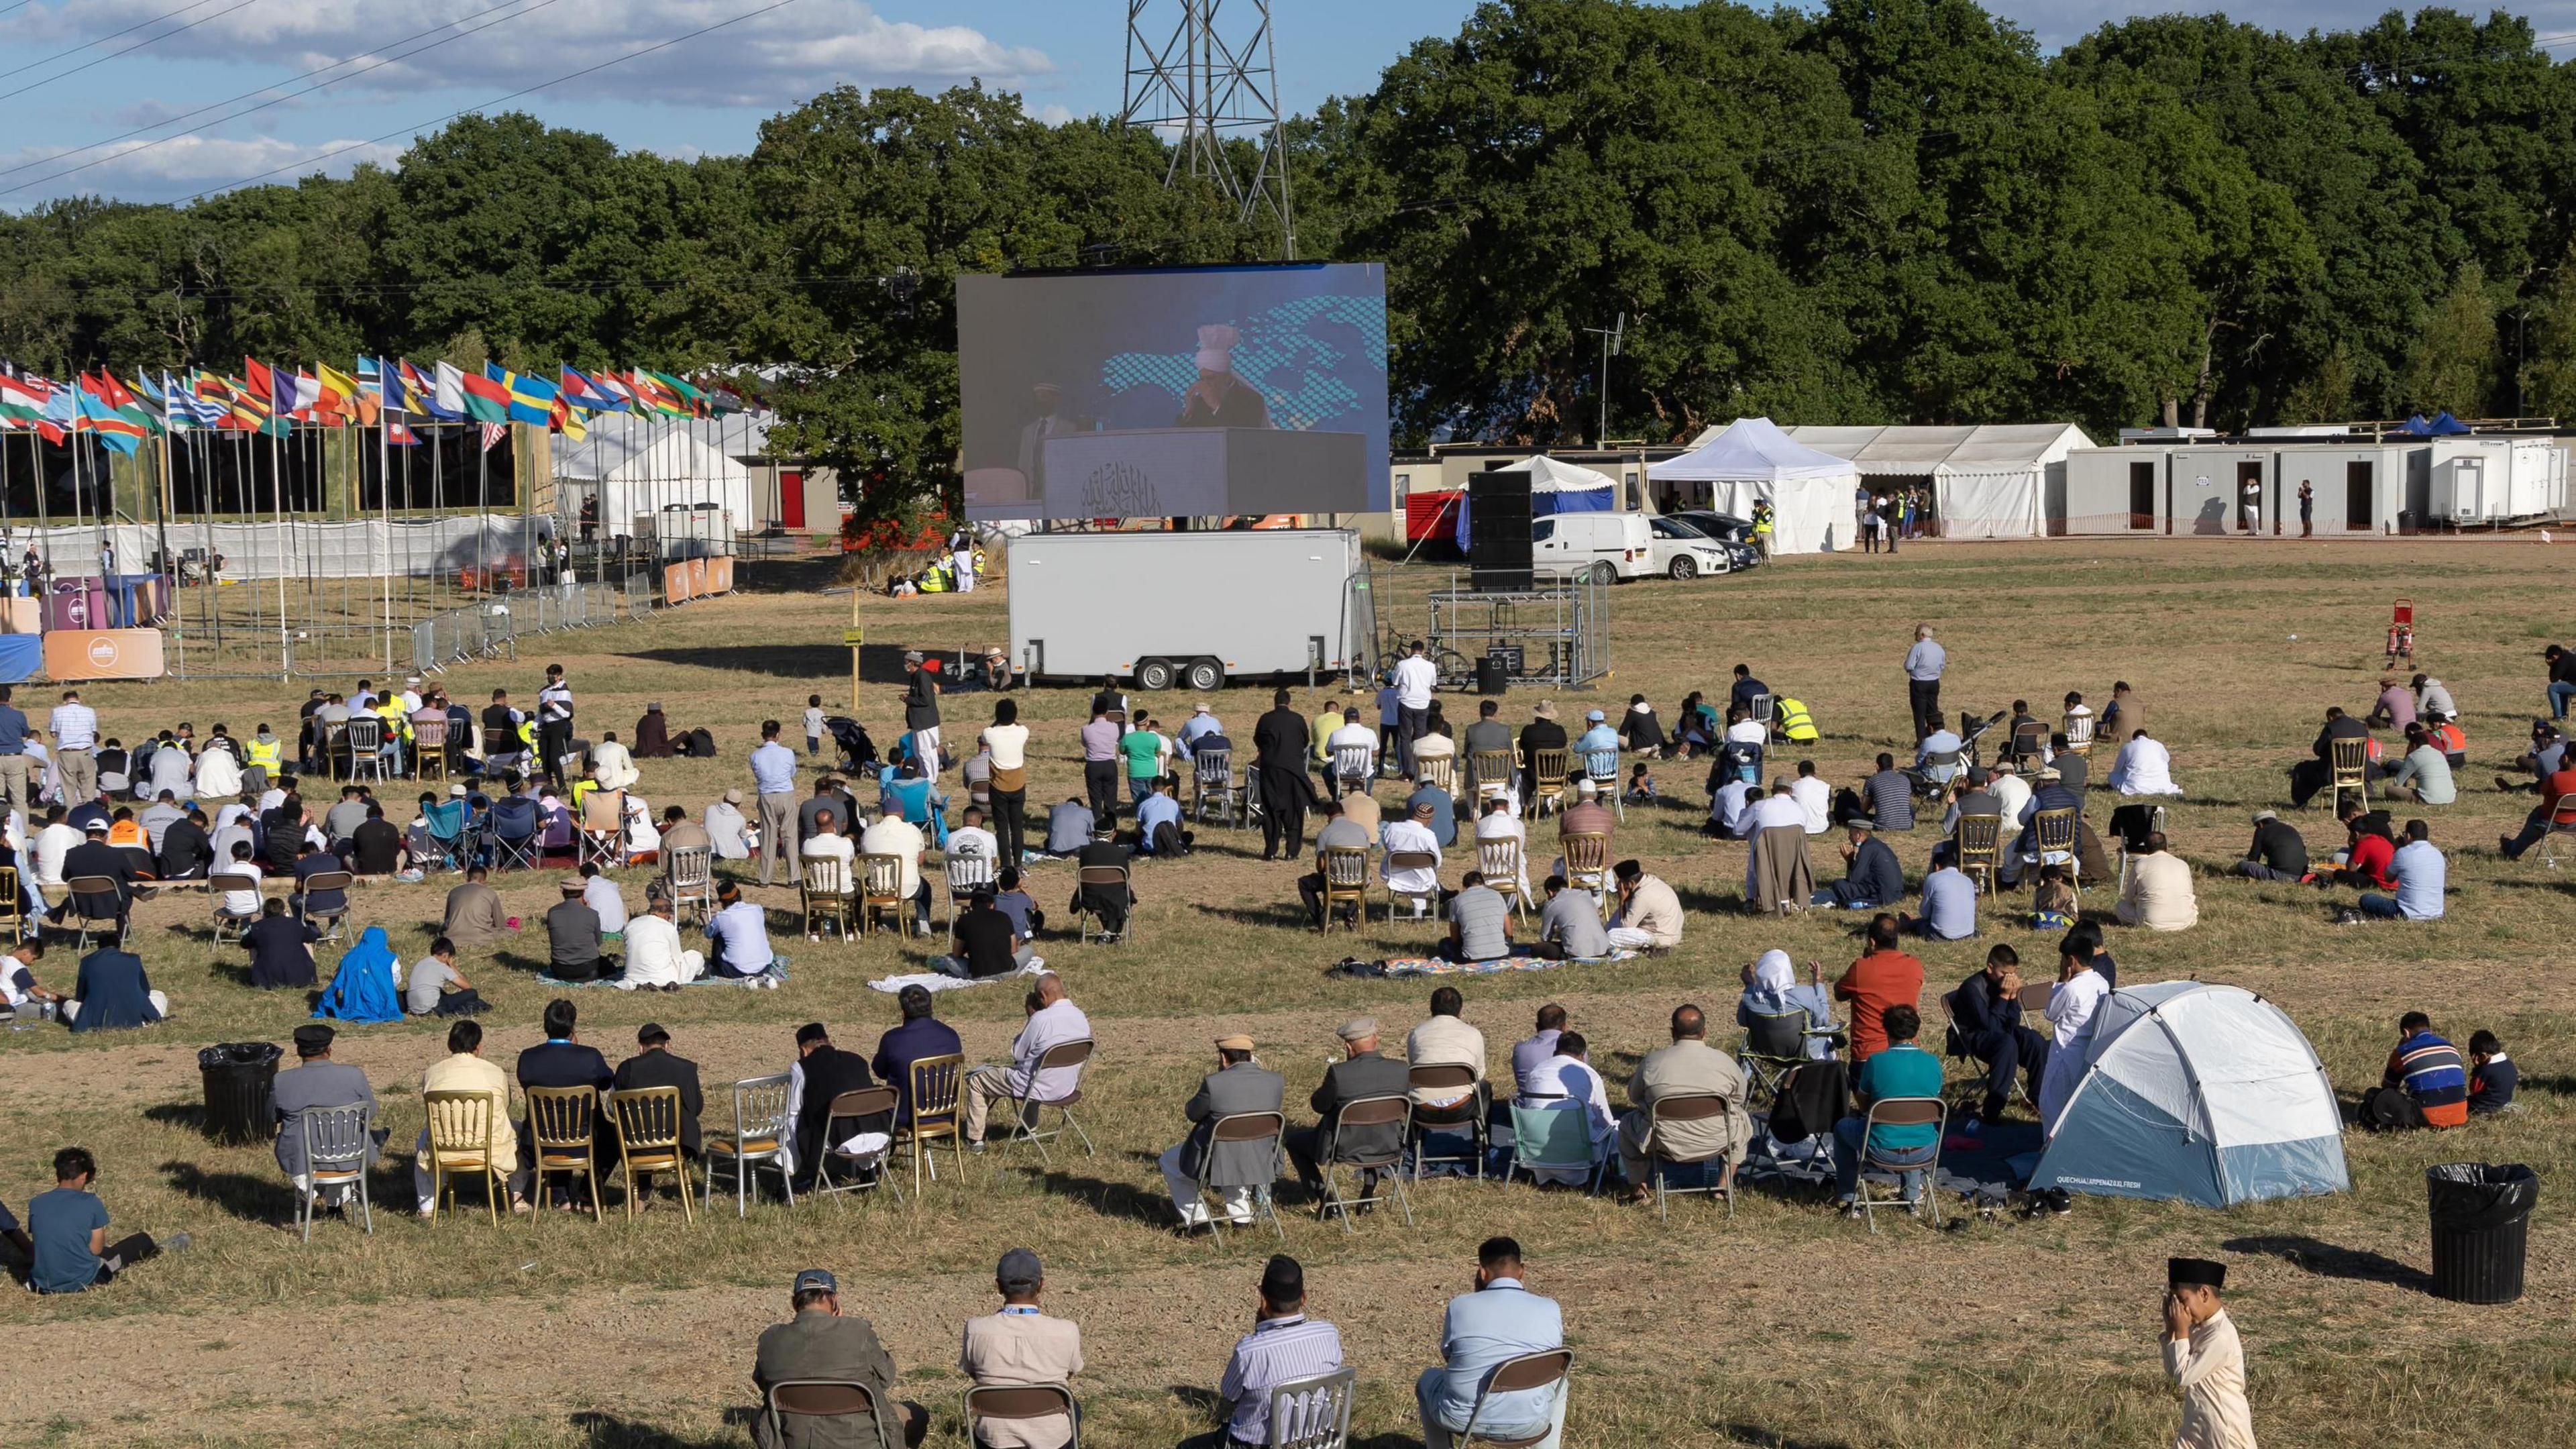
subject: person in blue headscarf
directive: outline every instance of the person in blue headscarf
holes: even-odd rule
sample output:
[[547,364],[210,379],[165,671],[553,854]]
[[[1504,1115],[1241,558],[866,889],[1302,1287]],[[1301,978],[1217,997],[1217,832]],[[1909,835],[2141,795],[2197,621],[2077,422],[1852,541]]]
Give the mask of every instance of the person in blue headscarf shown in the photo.
[[343,956],[328,987],[323,992],[312,1016],[363,1022],[390,1022],[404,1019],[396,978],[401,965],[382,927],[369,927]]

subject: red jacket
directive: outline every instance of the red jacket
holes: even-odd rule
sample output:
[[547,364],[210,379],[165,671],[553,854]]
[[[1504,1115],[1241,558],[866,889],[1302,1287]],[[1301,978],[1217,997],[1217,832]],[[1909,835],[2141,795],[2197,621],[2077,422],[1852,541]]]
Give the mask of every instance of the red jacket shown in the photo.
[[2386,837],[2374,834],[2359,836],[2352,849],[2348,862],[2348,869],[2366,874],[2369,882],[2383,889],[2393,889],[2397,883],[2389,873],[2395,851],[2393,843]]

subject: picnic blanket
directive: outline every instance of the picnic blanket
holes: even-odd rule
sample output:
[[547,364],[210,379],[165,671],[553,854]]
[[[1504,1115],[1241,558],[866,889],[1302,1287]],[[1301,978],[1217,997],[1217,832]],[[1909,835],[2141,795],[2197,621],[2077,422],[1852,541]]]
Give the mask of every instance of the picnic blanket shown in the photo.
[[1642,953],[1635,950],[1618,950],[1605,957],[1554,960],[1523,954],[1518,948],[1511,956],[1491,961],[1460,963],[1430,957],[1394,958],[1368,963],[1349,957],[1327,970],[1329,975],[1357,979],[1394,979],[1447,975],[1474,975],[1554,969],[1566,965],[1598,965],[1638,958]]
[[[746,977],[704,975],[680,984],[685,987],[730,986],[751,989],[774,989],[784,984],[787,978],[788,956],[776,955],[768,968],[760,973]],[[535,978],[539,984],[558,989],[580,989],[592,987],[618,988],[618,982],[613,979],[575,982],[562,980],[542,973]]]
[[968,979],[932,972],[898,975],[868,982],[871,990],[894,995],[910,985],[918,985],[933,993],[1042,974],[1046,969],[1043,957],[1033,955],[1026,965],[1015,971],[996,976]]

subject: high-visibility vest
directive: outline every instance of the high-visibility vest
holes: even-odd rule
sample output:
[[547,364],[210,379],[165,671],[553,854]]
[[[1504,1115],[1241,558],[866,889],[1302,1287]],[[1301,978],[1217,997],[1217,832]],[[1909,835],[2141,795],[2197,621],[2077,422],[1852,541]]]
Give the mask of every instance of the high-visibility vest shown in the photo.
[[1809,712],[1802,702],[1786,696],[1776,696],[1773,702],[1773,729],[1785,739],[1797,743],[1815,742],[1820,736]]
[[272,740],[265,743],[255,735],[247,743],[250,764],[263,770],[273,777],[277,774],[282,758],[282,741]]

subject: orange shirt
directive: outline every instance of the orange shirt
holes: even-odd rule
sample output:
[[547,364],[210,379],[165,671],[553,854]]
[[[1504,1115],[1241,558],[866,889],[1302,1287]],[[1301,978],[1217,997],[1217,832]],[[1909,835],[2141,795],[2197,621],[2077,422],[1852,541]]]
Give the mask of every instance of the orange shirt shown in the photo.
[[1887,1007],[1900,1004],[1919,1007],[1924,978],[1924,964],[1913,955],[1900,951],[1877,951],[1859,958],[1834,985],[1834,997],[1851,1003],[1851,1060],[1856,1064],[1889,1045],[1881,1018]]

